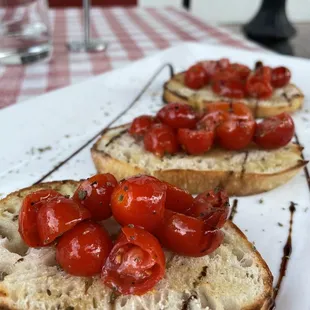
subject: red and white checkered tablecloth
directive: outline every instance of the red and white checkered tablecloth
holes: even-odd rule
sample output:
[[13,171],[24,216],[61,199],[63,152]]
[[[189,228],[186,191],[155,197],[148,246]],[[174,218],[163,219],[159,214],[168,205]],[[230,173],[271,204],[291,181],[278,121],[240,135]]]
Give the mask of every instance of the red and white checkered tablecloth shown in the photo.
[[156,8],[113,8],[109,9],[93,8],[91,14],[91,29],[94,37],[104,38],[109,44],[107,51],[103,53],[92,54],[82,53],[69,53],[66,47],[66,42],[75,39],[81,39],[82,33],[82,10],[73,8],[52,10],[50,14],[52,27],[54,51],[52,59],[48,62],[44,62],[28,66],[0,67],[0,109],[15,103],[83,80],[106,71],[121,67],[127,63],[149,55],[183,41],[196,41],[214,44],[223,44],[251,50],[257,50],[261,48],[243,38],[233,34],[226,30],[205,23],[184,10],[173,8],[160,9]]

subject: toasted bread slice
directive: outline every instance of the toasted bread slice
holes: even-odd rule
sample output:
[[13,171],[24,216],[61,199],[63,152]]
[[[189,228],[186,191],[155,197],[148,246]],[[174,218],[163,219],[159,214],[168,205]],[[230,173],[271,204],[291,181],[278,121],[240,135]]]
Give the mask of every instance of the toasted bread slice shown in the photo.
[[217,148],[212,149],[202,156],[189,156],[184,153],[160,158],[145,150],[142,142],[136,142],[127,132],[128,125],[112,128],[105,132],[92,148],[92,157],[98,171],[102,173],[110,171],[119,179],[136,174],[148,174],[187,190],[192,194],[196,194],[217,186],[221,186],[231,195],[242,196],[254,194],[270,190],[285,183],[308,163],[302,159],[300,146],[292,143],[280,149],[268,151],[258,149],[254,146],[242,151],[229,151]]
[[[241,101],[251,109],[256,118],[263,118],[276,115],[285,112],[291,113],[302,108],[304,100],[304,96],[300,89],[299,89],[293,84],[289,84],[283,88],[275,89],[271,98],[267,100],[259,100],[252,98],[239,99],[235,101]],[[234,101],[225,97],[221,97],[213,92],[210,86],[207,86],[199,90],[193,90],[184,85],[184,72],[172,76],[174,77],[164,84],[164,90],[163,99],[167,102],[178,102],[190,104],[199,111],[204,111],[208,102],[218,101],[220,100],[225,101]]]
[[[152,310],[165,309],[169,310],[202,309],[208,310],[241,309],[246,310],[271,309],[273,304],[273,295],[272,286],[273,278],[268,267],[262,258],[245,236],[233,223],[227,222],[223,229],[225,236],[223,244],[212,254],[201,258],[191,258],[179,256],[166,251],[167,268],[165,277],[152,291],[142,296],[117,296],[101,282],[99,277],[87,278],[70,276],[58,268],[55,259],[55,249],[51,247],[36,249],[28,249],[21,239],[18,232],[18,216],[23,197],[36,190],[50,188],[56,190],[65,195],[72,195],[79,182],[69,181],[47,183],[27,188],[11,194],[0,201],[0,309],[21,310],[47,309],[76,310],[94,309],[109,310],[141,310],[145,309]],[[111,218],[106,224],[107,228],[118,228]]]

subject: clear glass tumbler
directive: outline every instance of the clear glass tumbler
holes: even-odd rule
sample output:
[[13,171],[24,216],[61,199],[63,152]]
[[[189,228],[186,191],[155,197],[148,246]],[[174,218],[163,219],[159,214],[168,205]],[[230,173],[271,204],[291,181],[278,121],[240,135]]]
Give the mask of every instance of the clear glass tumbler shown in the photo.
[[48,6],[46,0],[0,0],[0,64],[12,65],[21,64],[27,64],[50,58],[52,50],[51,34],[48,13]]

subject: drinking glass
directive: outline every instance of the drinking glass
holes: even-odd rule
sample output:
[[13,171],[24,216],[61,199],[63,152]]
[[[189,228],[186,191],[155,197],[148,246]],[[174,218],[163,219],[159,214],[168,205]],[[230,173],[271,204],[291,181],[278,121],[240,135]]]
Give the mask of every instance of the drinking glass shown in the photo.
[[36,62],[43,59],[49,59],[51,55],[52,51],[51,34],[48,15],[48,6],[46,0],[0,0],[0,63],[8,65],[25,64]]

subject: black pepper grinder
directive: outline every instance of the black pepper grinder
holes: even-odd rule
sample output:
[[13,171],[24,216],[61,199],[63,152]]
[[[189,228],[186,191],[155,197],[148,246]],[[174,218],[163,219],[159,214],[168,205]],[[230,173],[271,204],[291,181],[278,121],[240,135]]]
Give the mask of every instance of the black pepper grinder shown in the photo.
[[288,54],[292,55],[293,51],[290,45],[288,40],[296,34],[296,30],[295,29],[288,19],[286,13],[286,0],[263,0],[260,9],[256,15],[249,23],[245,25],[243,29],[246,35],[251,39],[279,52],[284,54]]

